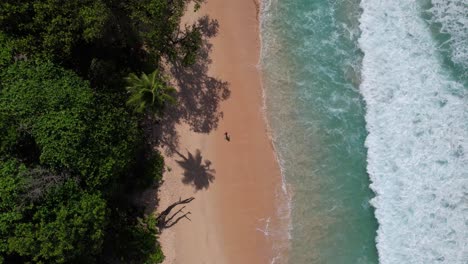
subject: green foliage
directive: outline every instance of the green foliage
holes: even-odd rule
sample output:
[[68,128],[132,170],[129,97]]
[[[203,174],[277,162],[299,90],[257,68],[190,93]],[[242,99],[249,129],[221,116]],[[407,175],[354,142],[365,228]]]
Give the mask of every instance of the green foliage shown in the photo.
[[38,252],[32,252],[32,255],[36,255],[45,259],[55,258],[59,262],[80,258],[82,256],[93,255],[99,253],[103,239],[103,232],[106,222],[106,203],[99,195],[84,193],[78,196],[75,189],[75,197],[60,197],[58,202],[55,197],[49,198],[53,203],[42,205],[33,217],[35,221],[35,225],[32,230],[28,230],[26,234],[34,230],[36,236],[34,240],[39,246],[35,244],[33,250],[38,250]]
[[0,255],[9,254],[14,254],[38,263],[63,263],[98,253],[102,244],[104,234],[103,230],[106,225],[106,202],[97,194],[93,194],[82,191],[78,186],[75,181],[69,180],[46,191],[41,203],[34,203],[28,202],[28,178],[23,177],[28,167],[13,160],[0,163]]
[[15,145],[17,145],[20,136],[17,130],[14,118],[5,114],[5,113],[0,112],[0,160],[8,158],[9,154],[14,152]]
[[[93,94],[87,83],[83,81],[70,71],[66,71],[57,67],[50,63],[40,63],[20,62],[12,65],[0,72],[1,87],[0,94],[0,138],[2,142],[0,146],[0,155],[5,156],[13,155],[24,160],[35,161],[38,157],[34,157],[36,148],[42,148],[40,159],[45,163],[51,165],[61,165],[66,166],[70,165],[68,161],[74,154],[68,146],[79,146],[83,139],[82,131],[83,123],[79,116],[92,106]],[[53,140],[60,137],[60,141]]]
[[103,187],[115,180],[129,168],[133,165],[136,153],[142,142],[142,134],[137,124],[137,119],[125,111],[125,109],[108,105],[99,105],[95,111],[91,113],[91,117],[87,122],[89,125],[89,131],[87,135],[86,147],[81,149],[76,161],[74,161],[82,175],[89,175],[86,181],[89,187]]
[[159,152],[149,151],[140,126],[144,113],[161,114],[165,105],[175,102],[175,89],[169,86],[167,79],[157,71],[137,77],[133,72],[147,72],[160,67],[161,59],[166,59],[173,63],[187,65],[195,63],[201,42],[201,32],[198,27],[188,25],[180,27],[182,17],[189,3],[194,1],[196,11],[203,0],[71,0],[67,1],[49,0],[1,0],[0,5],[0,263],[106,263],[114,260],[124,263],[160,263],[165,258],[157,241],[156,219],[144,214],[143,207],[133,204],[135,194],[155,182],[161,182],[165,162]]
[[[95,97],[88,83],[83,81],[73,73],[49,63],[29,62],[18,62],[1,72],[0,109],[0,117],[3,121],[0,127],[2,159],[14,158],[27,162],[28,166],[15,161],[8,160],[2,163],[0,199],[0,254],[14,254],[35,262],[52,263],[63,263],[81,259],[92,262],[92,258],[100,252],[105,232],[104,228],[108,220],[106,216],[106,203],[96,191],[102,191],[104,196],[113,191],[112,186],[133,167],[137,151],[142,142],[142,136],[135,117],[131,116],[124,108],[112,106],[111,99],[105,96]],[[145,254],[152,255],[155,260],[156,245],[155,230],[132,227],[129,234],[135,244],[146,247]],[[161,178],[163,165],[162,157],[156,154],[150,158],[151,163],[144,163],[145,173],[140,176],[145,181]],[[76,183],[79,178],[88,191],[82,190]],[[35,158],[36,147],[38,152]]]
[[93,188],[105,185],[120,175],[132,162],[140,135],[136,119],[132,117],[122,108],[99,104],[94,98],[92,91],[87,83],[83,81],[73,73],[59,68],[50,63],[33,63],[21,62],[11,66],[1,75],[3,88],[0,92],[0,118],[12,121],[2,129],[0,137],[6,140],[1,144],[2,149],[12,149],[12,143],[20,137],[16,131],[23,131],[32,137],[34,143],[40,150],[39,162],[43,165],[50,166],[56,169],[64,168],[80,174],[88,185]]
[[11,63],[13,55],[13,44],[11,40],[4,34],[0,31],[0,68],[6,67],[7,66]]
[[[103,239],[103,229],[106,223],[106,202],[98,195],[85,193],[76,188],[72,188],[65,186],[60,188],[56,187],[61,191],[50,193],[43,205],[37,207],[35,212],[29,221],[21,221],[15,225],[15,229],[8,239],[8,252],[13,252],[23,256],[29,256],[33,261],[37,262],[41,261],[45,263],[62,263],[81,258],[83,256],[90,256],[99,252]],[[74,193],[63,193],[66,191],[70,192]]]
[[136,172],[140,174],[135,185],[136,189],[144,189],[152,186],[153,185],[159,185],[162,180],[163,174],[165,169],[163,156],[157,151],[152,151],[148,156],[148,157],[141,161],[144,164],[140,165],[143,170],[140,172]]
[[12,65],[0,73],[1,84],[2,88],[0,92],[1,98],[0,113],[6,113],[22,122],[18,125],[29,132],[32,128],[32,122],[36,122],[36,119],[50,112],[59,112],[64,111],[77,114],[81,114],[91,107],[93,100],[93,95],[88,83],[82,80],[72,72],[60,68],[49,62],[42,63],[28,62],[20,62]]
[[[119,259],[124,263],[134,263],[155,264],[160,263],[164,260],[164,256],[162,252],[159,244],[157,241],[157,235],[158,231],[156,225],[157,222],[155,216],[149,215],[143,218],[137,218],[136,221],[129,225],[125,223],[121,223],[115,231],[113,238],[114,244],[112,250],[119,253]],[[125,215],[118,218],[121,219],[126,219]]]
[[39,117],[36,122],[32,123],[32,134],[37,144],[41,150],[40,160],[42,164],[48,165],[56,168],[65,167],[70,169],[74,167],[76,157],[80,156],[79,152],[83,147],[83,143],[85,140],[85,133],[87,129],[87,125],[83,121],[81,116],[72,112],[66,111],[61,111],[57,112],[50,112]]
[[[183,46],[187,43],[182,40],[196,28],[179,29],[180,21],[187,6],[193,0],[177,0],[173,1],[159,0],[128,0],[120,1],[98,0],[70,0],[66,1],[48,0],[5,0],[0,2],[0,27],[4,33],[13,38],[13,42],[16,52],[27,57],[38,56],[51,59],[58,62],[62,61],[73,64],[84,63],[88,67],[91,59],[89,55],[96,57],[106,56],[102,51],[110,55],[114,50],[120,50],[120,55],[127,53],[125,61],[108,55],[107,58],[128,64],[135,58],[139,58],[139,62],[148,61],[157,61],[159,57],[166,56],[172,60],[185,57],[184,53],[189,48],[195,50],[199,47],[189,46]],[[149,54],[142,56],[143,52],[134,52],[140,49],[143,44]],[[196,9],[202,1],[194,0]],[[84,53],[83,46],[88,49]]]
[[23,218],[22,212],[26,209],[22,206],[17,206],[23,204],[21,201],[21,196],[23,195],[24,185],[25,184],[24,179],[18,176],[19,172],[25,170],[25,166],[20,166],[15,160],[8,160],[10,161],[0,163],[0,237],[0,253],[5,253],[8,249],[8,242],[9,234],[13,233],[15,229],[15,225]]
[[140,113],[147,111],[157,113],[162,110],[167,103],[175,104],[175,98],[172,96],[177,92],[174,88],[167,85],[167,80],[160,75],[159,71],[155,70],[150,74],[142,73],[140,77],[139,77],[132,73],[126,78],[128,85],[126,88],[130,95],[127,104],[134,109],[135,112]]
[[89,43],[103,36],[104,31],[110,15],[110,11],[103,1],[89,0],[78,1],[34,0],[25,0],[21,1],[11,0],[0,1],[0,28],[5,32],[11,36],[15,36],[15,45],[20,53],[31,55],[37,53],[43,54],[50,58],[69,59],[74,47],[82,42]]
[[150,157],[148,162],[146,163],[148,164],[145,171],[145,175],[147,175],[147,178],[151,179],[152,182],[156,182],[159,183],[162,179],[164,171],[164,159],[162,155],[157,151],[154,151]]
[[193,26],[192,26],[191,30],[187,29],[185,34],[184,37],[179,40],[180,46],[180,51],[182,58],[182,63],[187,66],[192,65],[196,62],[198,49],[202,44],[202,35],[200,31],[200,30]]
[[[138,2],[138,4],[133,3],[129,5],[131,16],[135,22],[144,43],[147,43],[150,51],[160,56],[166,55],[172,62],[180,58],[184,59],[189,54],[194,54],[198,50],[199,46],[190,45],[186,40],[199,33],[198,27],[190,27],[180,28],[181,19],[187,7],[188,3],[193,2],[188,0],[163,1],[159,0],[133,0]],[[195,0],[195,10],[197,10],[202,1],[200,0]]]
[[[0,162],[0,213],[0,217],[1,221],[6,219],[3,213],[9,211],[15,211],[20,203],[20,197],[24,188],[25,183],[25,179],[18,176],[20,172],[25,171],[26,167],[23,165],[20,166],[15,160],[9,160],[4,162]],[[0,228],[2,231],[3,229],[1,226]]]

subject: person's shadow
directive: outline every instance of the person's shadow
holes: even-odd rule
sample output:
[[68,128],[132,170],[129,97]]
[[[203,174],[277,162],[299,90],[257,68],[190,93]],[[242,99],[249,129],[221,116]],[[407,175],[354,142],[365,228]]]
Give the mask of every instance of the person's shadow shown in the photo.
[[201,153],[199,149],[197,149],[194,155],[187,150],[187,156],[182,155],[181,153],[176,153],[183,159],[176,161],[184,170],[182,182],[185,184],[189,184],[194,186],[196,191],[208,188],[215,178],[214,174],[215,170],[211,168],[211,161],[207,160],[203,160]]

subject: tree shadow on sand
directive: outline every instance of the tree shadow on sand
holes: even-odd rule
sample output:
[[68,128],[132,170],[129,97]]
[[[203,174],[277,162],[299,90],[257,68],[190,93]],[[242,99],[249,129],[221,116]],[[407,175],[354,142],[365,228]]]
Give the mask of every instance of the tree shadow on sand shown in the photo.
[[214,174],[215,170],[211,168],[211,161],[207,160],[203,160],[201,153],[199,149],[197,149],[194,155],[187,150],[187,156],[182,155],[182,154],[177,152],[177,155],[183,159],[176,161],[184,170],[182,182],[187,185],[189,184],[194,186],[196,191],[208,188],[215,178]]
[[224,116],[219,109],[220,102],[227,99],[230,95],[229,84],[224,81],[208,75],[209,66],[212,62],[209,55],[212,49],[209,39],[217,35],[219,26],[217,20],[212,20],[207,15],[198,20],[197,25],[200,29],[202,33],[202,44],[199,51],[197,60],[195,64],[191,66],[184,66],[177,62],[170,64],[167,69],[173,77],[172,84],[178,88],[177,101],[176,105],[168,107],[158,125],[155,126],[155,136],[159,141],[159,143],[166,147],[166,154],[173,155],[178,147],[179,137],[175,129],[175,124],[185,123],[189,125],[191,130],[198,133],[208,133],[217,127],[220,119]]

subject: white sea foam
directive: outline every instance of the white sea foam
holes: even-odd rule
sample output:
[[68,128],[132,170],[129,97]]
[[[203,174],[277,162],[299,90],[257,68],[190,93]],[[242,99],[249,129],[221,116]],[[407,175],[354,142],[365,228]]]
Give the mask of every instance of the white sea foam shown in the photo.
[[[379,224],[377,239],[380,264],[426,264],[431,263],[464,264],[468,263],[468,111],[466,87],[452,80],[443,68],[428,26],[421,17],[421,10],[416,1],[404,0],[362,0],[361,5],[363,12],[360,22],[361,34],[359,44],[364,53],[361,90],[367,106],[366,121],[369,134],[366,141],[368,152],[368,170],[376,196],[372,201]],[[466,23],[466,13],[444,18],[456,23]],[[436,2],[440,6],[455,1],[441,0]]]
[[454,62],[461,64],[466,68],[468,68],[468,0],[432,0],[432,7],[430,11],[433,15],[433,20],[441,25],[441,32],[449,34],[450,38],[449,40],[452,51],[452,55]]
[[[286,181],[284,171],[283,161],[281,158],[279,153],[276,148],[274,135],[271,132],[271,128],[267,117],[266,96],[262,81],[262,115],[266,125],[269,138],[272,142],[275,156],[281,171],[281,188],[276,190],[276,200],[275,202],[277,207],[276,216],[278,222],[275,230],[271,230],[271,216],[266,219],[260,219],[261,221],[265,221],[265,227],[255,229],[274,241],[273,246],[274,255],[270,261],[271,264],[287,263],[287,256],[290,246],[291,232],[291,203],[290,188]],[[269,51],[274,48],[271,41],[274,39],[265,28],[265,23],[272,15],[270,11],[272,5],[275,5],[277,0],[264,0],[260,2],[259,17],[260,41],[261,43],[259,60],[256,67],[259,71],[263,71],[265,54]],[[269,40],[267,46],[264,36]]]

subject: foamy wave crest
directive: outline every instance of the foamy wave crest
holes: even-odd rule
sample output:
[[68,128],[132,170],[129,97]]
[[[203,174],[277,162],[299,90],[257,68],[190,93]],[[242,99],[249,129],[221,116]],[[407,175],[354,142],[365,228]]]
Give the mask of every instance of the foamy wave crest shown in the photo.
[[[262,111],[263,117],[266,123],[268,135],[273,145],[275,156],[281,171],[281,187],[276,189],[276,197],[275,204],[277,208],[275,219],[279,222],[271,224],[271,217],[264,219],[259,219],[259,221],[264,222],[264,227],[258,227],[256,230],[260,232],[273,241],[273,251],[274,255],[270,260],[270,264],[277,264],[288,263],[288,254],[290,247],[290,241],[291,237],[290,233],[291,225],[291,199],[288,185],[285,179],[283,161],[279,153],[276,148],[275,138],[272,132],[267,115],[266,97],[264,83],[262,80],[262,90],[263,104]],[[268,54],[276,54],[281,47],[276,41],[275,36],[267,29],[273,15],[272,10],[279,0],[260,0],[259,20],[260,38],[261,45],[260,50],[260,55],[257,67],[262,73],[265,69],[265,60]]]
[[441,32],[446,33],[450,35],[450,43],[452,51],[452,55],[453,61],[462,65],[466,68],[468,68],[468,2],[465,0],[432,0],[433,7],[430,10],[434,17],[434,21],[441,24]]
[[[366,121],[369,134],[366,141],[368,152],[368,170],[376,196],[372,201],[379,224],[377,242],[380,264],[424,264],[431,263],[468,264],[468,152],[468,115],[466,89],[463,85],[452,80],[443,68],[428,26],[420,16],[422,11],[416,1],[400,0],[362,0],[361,5],[363,12],[360,22],[361,34],[359,44],[364,53],[361,90],[367,106]],[[434,2],[452,2],[446,0]]]

